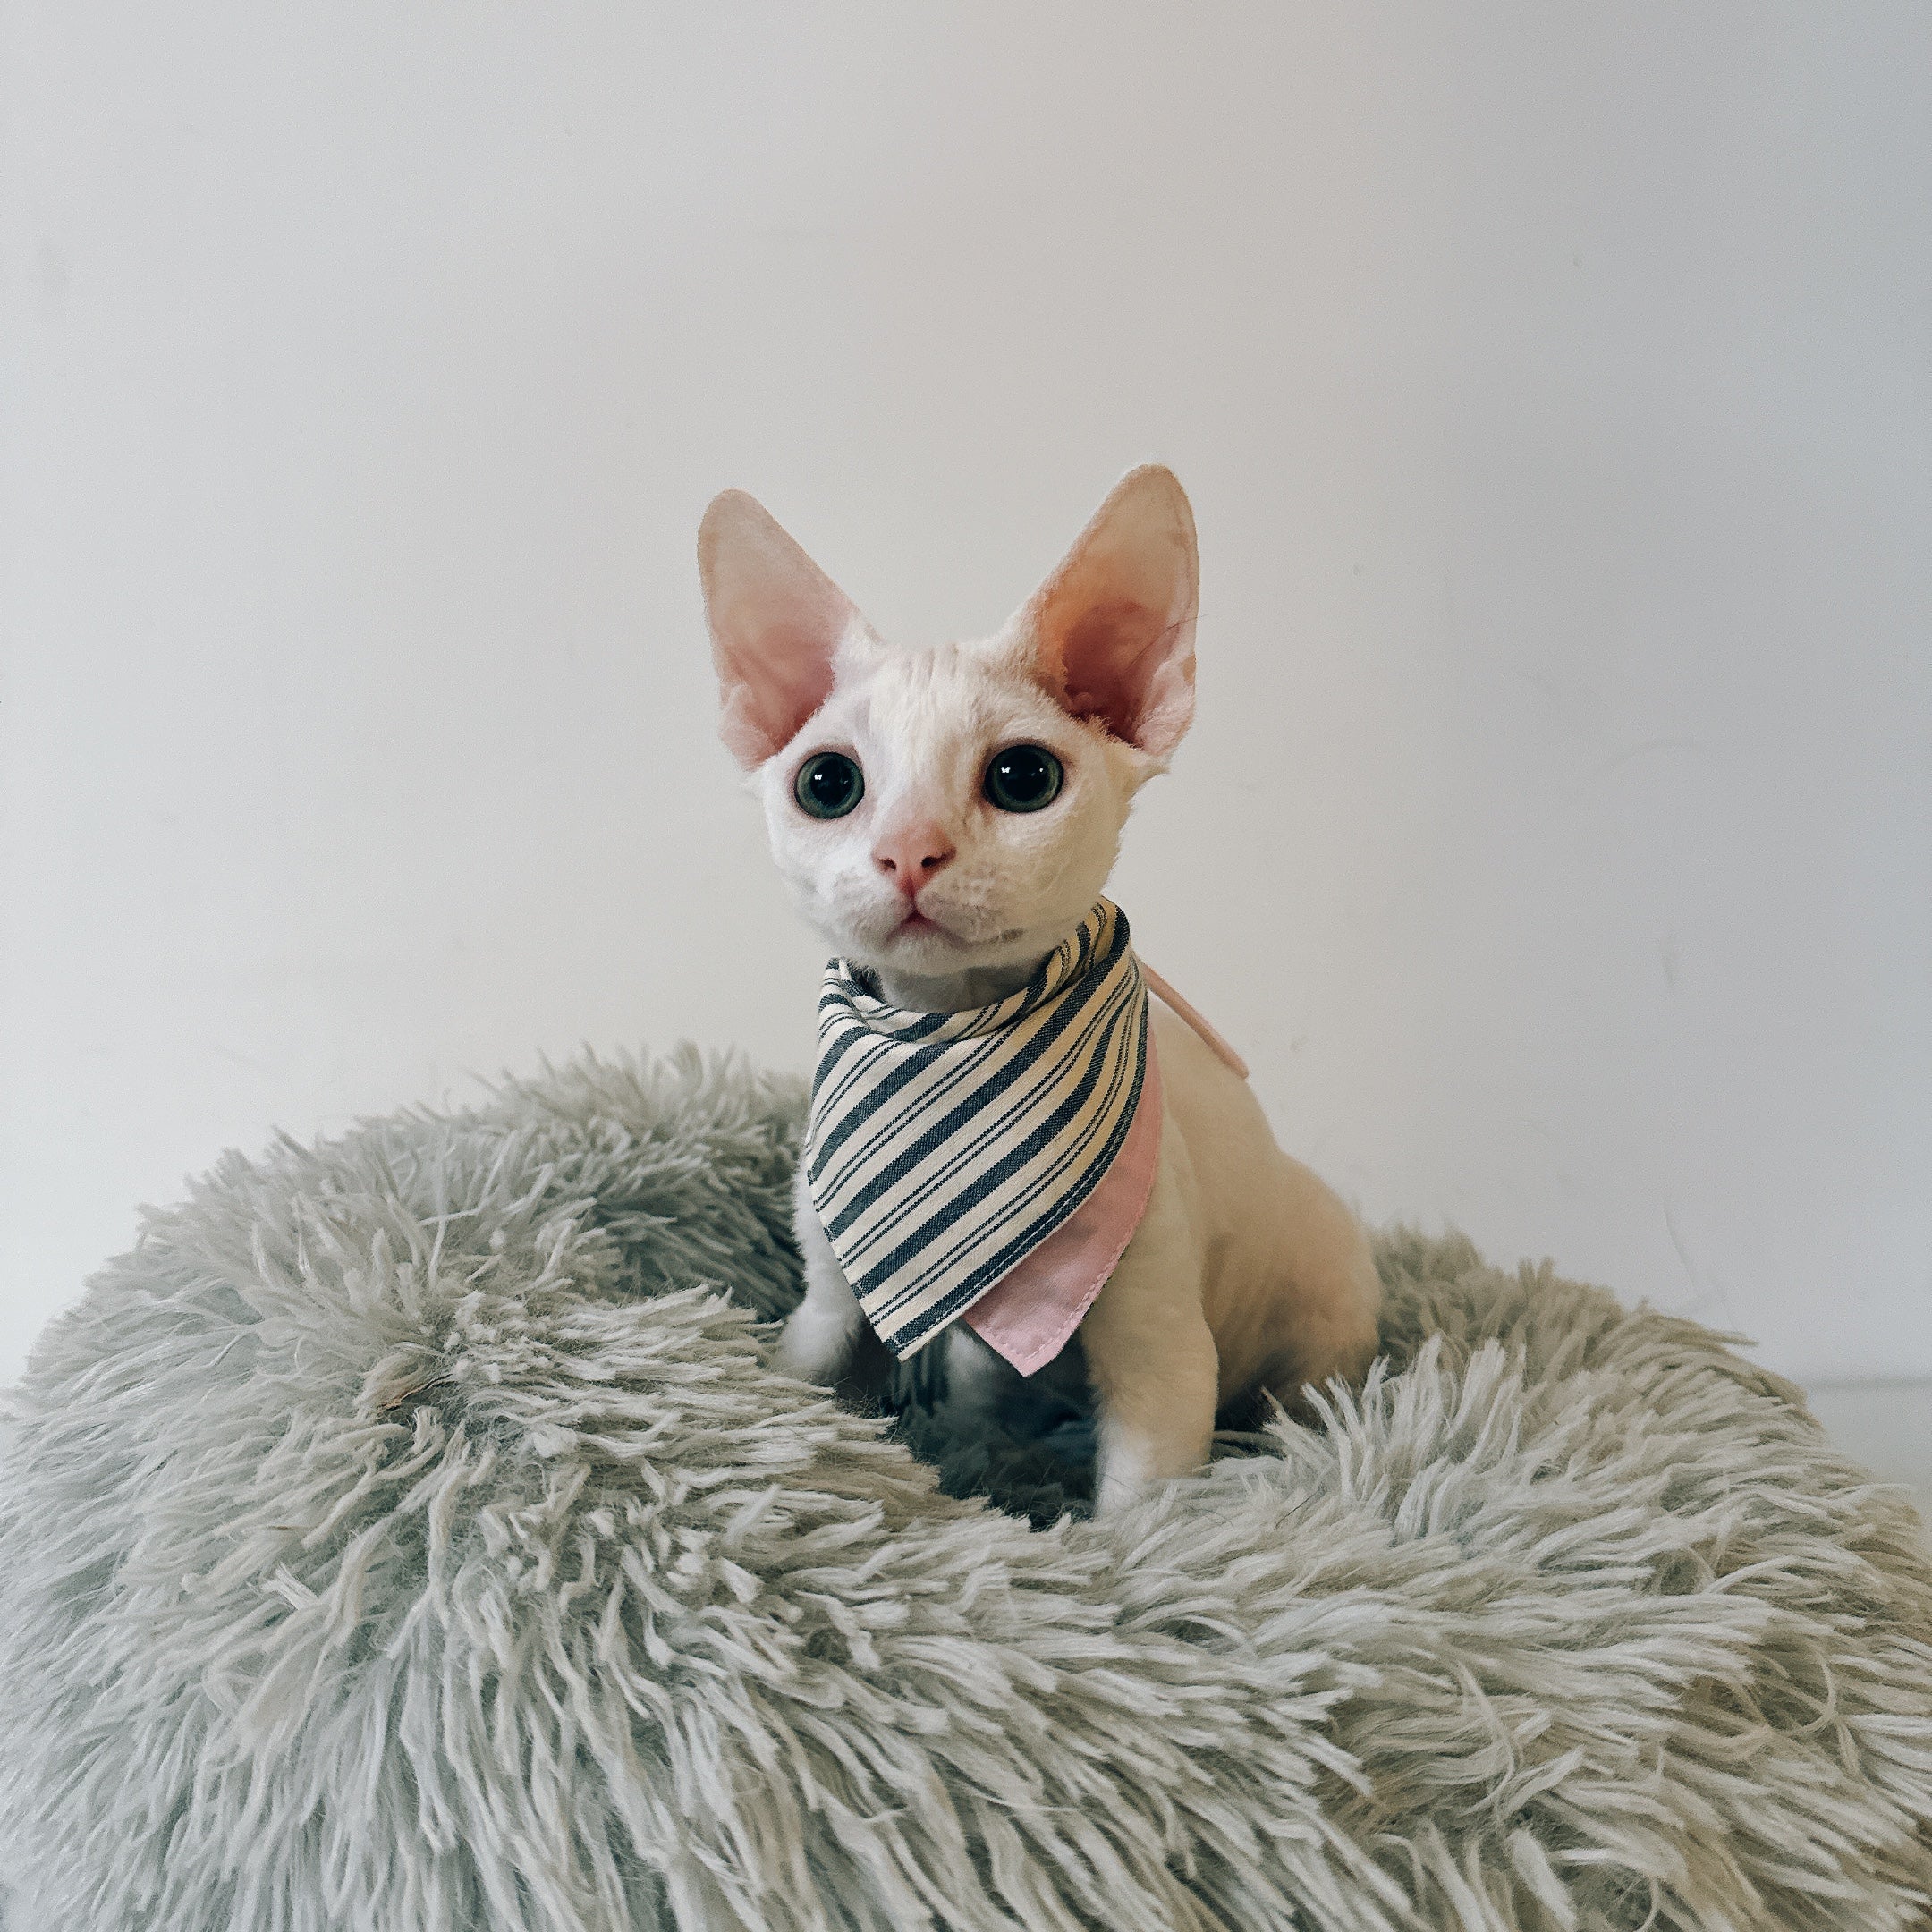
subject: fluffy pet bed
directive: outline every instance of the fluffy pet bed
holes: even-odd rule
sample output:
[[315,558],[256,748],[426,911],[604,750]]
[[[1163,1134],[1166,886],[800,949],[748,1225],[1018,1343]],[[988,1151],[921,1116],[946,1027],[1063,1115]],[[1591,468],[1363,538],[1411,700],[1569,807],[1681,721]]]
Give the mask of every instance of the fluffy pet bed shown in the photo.
[[[948,1442],[942,1391],[916,1389],[909,1424],[858,1418],[764,1367],[761,1328],[796,1292],[784,1201],[801,1097],[794,1086],[685,1056],[644,1068],[585,1062],[460,1114],[412,1114],[255,1163],[233,1156],[49,1329],[10,1410],[0,1474],[0,1867],[13,1932],[438,1932],[851,1928],[1795,1928],[1925,1927],[1932,1877],[1932,1573],[1910,1507],[1831,1450],[1792,1390],[1703,1332],[1536,1270],[1500,1274],[1459,1240],[1385,1239],[1386,1364],[1317,1428],[1284,1423],[1114,1525],[1048,1517],[1077,1482],[1080,1397],[1061,1387],[989,1451]],[[1015,1507],[943,1493],[932,1462]]]

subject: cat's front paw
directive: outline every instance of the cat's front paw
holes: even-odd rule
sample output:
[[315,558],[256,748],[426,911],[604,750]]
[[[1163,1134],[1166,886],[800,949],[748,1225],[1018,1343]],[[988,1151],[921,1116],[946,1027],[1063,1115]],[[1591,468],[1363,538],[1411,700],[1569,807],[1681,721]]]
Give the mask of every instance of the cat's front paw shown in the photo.
[[783,1373],[821,1386],[835,1387],[845,1374],[852,1360],[854,1338],[852,1323],[840,1311],[825,1309],[809,1298],[788,1318],[775,1350],[774,1365]]

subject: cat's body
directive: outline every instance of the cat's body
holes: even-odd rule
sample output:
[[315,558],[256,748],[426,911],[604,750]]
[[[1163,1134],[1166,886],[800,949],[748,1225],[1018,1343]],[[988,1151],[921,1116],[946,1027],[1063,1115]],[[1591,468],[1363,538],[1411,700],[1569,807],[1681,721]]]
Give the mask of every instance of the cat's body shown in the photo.
[[[1044,588],[994,640],[913,652],[883,645],[837,590],[750,498],[729,492],[708,513],[699,547],[731,749],[758,778],[775,860],[805,915],[842,956],[866,969],[894,1007],[953,1013],[1013,995],[1092,908],[1111,869],[1133,792],[1165,764],[1192,716],[1193,524],[1177,482],[1153,468],[1124,479]],[[1099,1407],[1097,1504],[1103,1513],[1206,1461],[1216,1409],[1263,1390],[1291,1402],[1304,1385],[1361,1375],[1376,1349],[1379,1285],[1359,1223],[1319,1178],[1280,1150],[1245,1080],[1157,998],[1149,1007],[1163,1127],[1151,1190],[1131,1238],[1079,1327]],[[865,1318],[825,1233],[801,1174],[796,1219],[807,1290],[781,1343],[783,1364],[809,1380],[837,1381],[864,1339]],[[989,761],[1013,749],[1055,771],[1046,803],[998,806]],[[957,1326],[945,1336],[955,1383],[989,1382],[998,1365],[985,1346]],[[825,760],[841,792],[829,813],[811,789],[811,767]]]

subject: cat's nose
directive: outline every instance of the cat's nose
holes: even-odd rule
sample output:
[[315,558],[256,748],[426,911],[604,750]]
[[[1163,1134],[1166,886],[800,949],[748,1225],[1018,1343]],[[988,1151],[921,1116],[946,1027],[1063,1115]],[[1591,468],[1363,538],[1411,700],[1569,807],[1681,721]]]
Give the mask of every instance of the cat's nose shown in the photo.
[[928,823],[901,827],[880,837],[872,854],[879,869],[910,897],[955,856],[956,848],[938,827]]

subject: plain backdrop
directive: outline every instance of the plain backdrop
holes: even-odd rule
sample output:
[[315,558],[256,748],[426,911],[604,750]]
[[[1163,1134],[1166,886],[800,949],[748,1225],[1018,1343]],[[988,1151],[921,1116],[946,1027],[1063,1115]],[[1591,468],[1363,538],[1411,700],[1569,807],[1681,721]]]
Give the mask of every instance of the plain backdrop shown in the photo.
[[0,807],[4,807],[0,1373],[90,1270],[225,1148],[340,1131],[360,1113],[477,1094],[477,1075],[691,1038],[802,1069],[819,958],[779,898],[753,808],[716,739],[691,539],[717,487],[758,493],[888,634],[911,642],[989,629],[1030,589],[1121,470],[1158,455],[1191,488],[1204,546],[1199,718],[1173,774],[1144,795],[1116,886],[1148,956],[1241,1045],[1281,1135],[1377,1217],[1460,1224],[1498,1259],[1529,1257],[1756,1338],[1770,1365],[1812,1380],[1932,1374],[1932,11],[1900,4],[137,4],[10,0],[1,19]]

